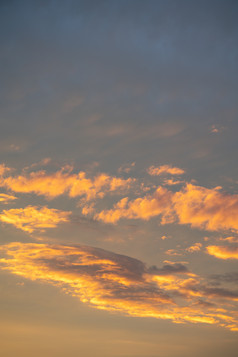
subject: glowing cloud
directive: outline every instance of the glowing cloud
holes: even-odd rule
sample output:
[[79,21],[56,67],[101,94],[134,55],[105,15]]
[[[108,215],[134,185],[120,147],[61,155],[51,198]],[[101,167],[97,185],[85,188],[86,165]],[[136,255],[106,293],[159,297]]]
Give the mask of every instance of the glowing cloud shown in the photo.
[[68,221],[68,217],[72,212],[67,212],[54,209],[50,209],[45,206],[45,207],[40,208],[32,206],[27,206],[26,208],[12,209],[8,210],[4,210],[0,215],[0,219],[2,222],[14,225],[15,227],[27,232],[30,233],[37,229],[43,230],[46,228],[52,228],[56,227],[59,223]]
[[115,204],[113,209],[109,210],[104,210],[94,216],[97,219],[107,223],[116,223],[119,219],[123,218],[132,219],[139,219],[148,220],[153,217],[161,214],[165,215],[167,209],[170,210],[170,201],[172,197],[172,193],[162,187],[159,187],[153,196],[147,196],[143,198],[138,198],[133,201],[128,202],[128,197],[124,198],[116,204]]
[[[200,283],[200,279],[196,275],[189,272],[186,267],[179,263],[171,265],[167,264],[160,269],[155,266],[148,268],[139,260],[109,252],[101,249],[78,245],[74,246],[38,244],[11,243],[0,247],[0,250],[4,257],[0,259],[2,269],[7,270],[14,274],[33,280],[40,280],[62,288],[67,293],[96,308],[128,314],[132,316],[151,317],[170,320],[177,323],[186,322],[216,324],[233,330],[237,330],[237,322],[233,316],[233,304],[238,298],[238,293],[223,289],[215,289]],[[218,305],[221,298],[223,303],[222,308]],[[223,301],[227,301],[228,307]]]
[[[2,177],[0,180],[0,185],[15,192],[26,193],[34,193],[38,195],[42,195],[48,198],[54,198],[63,194],[66,194],[70,197],[84,196],[87,201],[97,197],[102,198],[105,194],[105,192],[112,192],[118,190],[127,189],[135,179],[130,178],[126,179],[110,176],[103,173],[99,174],[92,179],[86,177],[86,173],[82,171],[76,174],[71,173],[73,167],[67,166],[56,172],[48,174],[43,170],[17,176]],[[2,170],[6,170],[3,166]]]
[[205,249],[207,249],[208,254],[215,256],[217,258],[226,260],[229,259],[238,259],[238,247],[236,246],[209,246]]
[[202,246],[202,244],[200,243],[195,243],[195,244],[187,248],[186,250],[191,253],[200,251]]
[[179,224],[190,224],[191,226],[213,231],[220,230],[225,230],[229,229],[238,231],[238,222],[237,218],[238,214],[238,195],[231,195],[220,192],[220,187],[209,189],[191,184],[187,184],[185,188],[175,194],[173,198],[173,208],[179,220]]
[[0,193],[0,202],[3,203],[9,203],[7,202],[15,200],[18,198],[16,197],[15,196],[2,193]]
[[120,218],[135,219],[140,219],[147,220],[153,217],[161,215],[161,224],[176,222],[179,224],[189,224],[193,227],[212,231],[223,230],[229,230],[238,231],[238,195],[231,195],[220,192],[220,187],[210,189],[190,184],[186,184],[186,186],[179,191],[174,193],[161,186],[159,186],[153,195],[149,195],[130,201],[126,197],[120,201],[110,210],[104,210],[94,215],[94,217],[107,223],[116,223]]
[[181,175],[185,173],[185,172],[183,169],[175,167],[173,167],[169,165],[163,165],[158,167],[152,166],[150,166],[147,170],[148,173],[153,176],[158,176],[164,174],[177,175]]

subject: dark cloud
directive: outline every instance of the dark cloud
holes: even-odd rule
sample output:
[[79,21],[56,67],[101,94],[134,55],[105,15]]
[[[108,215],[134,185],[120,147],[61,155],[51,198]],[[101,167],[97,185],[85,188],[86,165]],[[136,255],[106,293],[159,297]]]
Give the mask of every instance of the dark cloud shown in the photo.
[[183,273],[187,274],[189,271],[187,268],[187,267],[180,263],[176,263],[172,265],[166,264],[161,268],[160,269],[155,266],[150,267],[149,270],[149,272],[152,274],[165,275],[167,275],[179,273]]
[[215,282],[213,283],[217,283],[219,284],[223,282],[230,283],[238,283],[238,272],[228,272],[230,273],[220,274],[214,274],[209,277],[211,279]]

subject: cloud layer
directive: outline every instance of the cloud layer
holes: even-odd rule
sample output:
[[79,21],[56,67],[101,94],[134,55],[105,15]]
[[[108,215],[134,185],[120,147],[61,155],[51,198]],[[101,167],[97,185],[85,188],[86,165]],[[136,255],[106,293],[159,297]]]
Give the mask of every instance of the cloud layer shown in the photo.
[[145,264],[139,260],[100,249],[81,245],[71,246],[62,245],[9,243],[0,247],[0,251],[4,257],[0,260],[3,269],[8,270],[12,273],[33,280],[40,280],[60,287],[67,293],[96,308],[128,314],[132,316],[151,317],[170,320],[177,323],[186,322],[216,324],[234,330],[238,329],[237,322],[234,316],[234,305],[238,299],[238,292],[222,288],[213,288],[196,275],[189,272],[187,268],[180,263],[174,264],[166,264],[161,269],[154,266],[147,268]]

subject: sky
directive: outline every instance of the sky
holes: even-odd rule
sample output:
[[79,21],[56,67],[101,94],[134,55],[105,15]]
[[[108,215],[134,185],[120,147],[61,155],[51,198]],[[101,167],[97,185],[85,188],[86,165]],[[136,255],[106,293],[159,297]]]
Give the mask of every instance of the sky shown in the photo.
[[133,0],[1,1],[0,10],[0,125],[0,290],[0,340],[3,357],[59,357],[81,355],[85,357],[220,357],[237,357],[238,314],[237,310],[238,292],[238,171],[237,167],[238,147],[237,135],[238,125],[238,2],[230,0],[187,1]]

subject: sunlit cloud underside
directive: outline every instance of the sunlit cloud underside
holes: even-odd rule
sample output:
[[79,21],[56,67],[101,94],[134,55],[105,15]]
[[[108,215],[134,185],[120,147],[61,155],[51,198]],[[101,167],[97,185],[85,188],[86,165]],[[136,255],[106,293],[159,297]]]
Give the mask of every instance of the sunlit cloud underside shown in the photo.
[[238,292],[209,284],[207,280],[192,273],[183,265],[179,263],[173,264],[166,264],[161,269],[154,266],[148,268],[143,262],[126,256],[120,255],[97,248],[79,245],[72,246],[29,243],[25,244],[18,242],[2,245],[0,249],[2,256],[0,260],[2,269],[9,271],[13,274],[32,280],[38,280],[59,287],[65,292],[77,298],[95,308],[140,317],[150,317],[170,320],[176,323],[200,323],[215,324],[233,330],[238,330],[237,318],[235,308],[238,298]]

